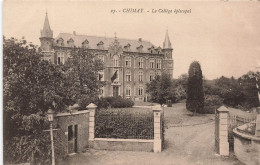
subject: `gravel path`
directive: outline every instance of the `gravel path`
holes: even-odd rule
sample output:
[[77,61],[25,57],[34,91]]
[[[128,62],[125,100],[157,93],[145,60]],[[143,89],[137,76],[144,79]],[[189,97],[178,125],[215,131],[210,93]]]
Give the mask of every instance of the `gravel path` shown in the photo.
[[185,109],[185,103],[178,103],[180,104],[175,104],[170,108],[165,108],[164,117],[166,121],[165,140],[165,148],[162,153],[142,152],[114,151],[110,151],[96,150],[90,149],[84,153],[80,153],[70,157],[68,159],[66,162],[62,162],[62,164],[70,164],[107,165],[157,165],[161,164],[170,165],[212,165],[242,165],[233,155],[228,158],[221,157],[215,154],[214,147],[214,133],[215,129],[214,120],[214,115],[200,115],[192,116],[192,114]]

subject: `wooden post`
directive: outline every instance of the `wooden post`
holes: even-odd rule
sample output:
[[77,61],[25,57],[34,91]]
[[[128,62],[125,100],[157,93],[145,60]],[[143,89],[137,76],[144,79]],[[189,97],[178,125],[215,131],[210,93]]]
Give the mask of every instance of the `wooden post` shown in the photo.
[[162,148],[161,130],[161,114],[162,108],[160,107],[152,107],[153,112],[154,116],[154,145],[153,149],[154,147],[154,152],[161,152]]
[[219,154],[223,156],[229,156],[229,151],[228,134],[228,114],[229,110],[224,106],[221,106],[218,110],[217,108],[217,112],[219,115],[218,131],[219,139]]

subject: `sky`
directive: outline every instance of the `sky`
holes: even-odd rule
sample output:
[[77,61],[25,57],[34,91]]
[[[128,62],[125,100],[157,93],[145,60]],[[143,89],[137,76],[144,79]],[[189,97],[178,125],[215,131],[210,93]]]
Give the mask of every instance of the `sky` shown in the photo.
[[[137,40],[140,38],[151,42],[156,46],[162,46],[167,28],[173,49],[174,68],[173,77],[176,78],[182,74],[187,73],[190,63],[194,61],[199,61],[201,65],[203,74],[206,79],[214,79],[223,75],[229,77],[233,76],[237,78],[251,70],[255,70],[255,66],[260,66],[260,2],[254,2],[164,2],[149,2],[145,1],[139,2],[113,2],[101,1],[97,2],[75,1],[52,1],[10,0],[6,0],[3,5],[3,33],[7,38],[14,37],[19,39],[24,36],[26,40],[40,46],[40,31],[43,27],[46,10],[47,9],[50,25],[55,37],[62,32],[71,33],[74,31],[79,34],[113,37],[116,31],[118,38],[125,38]],[[123,9],[143,9],[145,13],[124,13]],[[152,13],[153,10],[158,10],[165,9],[173,12],[169,14],[165,13]],[[190,10],[192,13],[174,13],[175,8],[177,10]],[[110,10],[117,10],[118,12],[113,14]]]

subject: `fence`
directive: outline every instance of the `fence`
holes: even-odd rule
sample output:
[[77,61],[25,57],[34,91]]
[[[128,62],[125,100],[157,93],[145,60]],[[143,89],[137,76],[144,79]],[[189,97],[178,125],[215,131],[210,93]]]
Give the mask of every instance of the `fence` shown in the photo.
[[241,116],[234,114],[230,114],[229,112],[228,119],[228,139],[230,150],[231,151],[235,150],[234,149],[234,142],[233,129],[245,124],[250,123],[254,123],[255,125],[255,122],[256,118],[247,116]]
[[154,137],[154,120],[153,113],[151,112],[147,112],[143,113],[139,112],[134,112],[122,110],[101,110],[96,112],[95,119],[95,138],[110,138],[131,139],[153,139]]

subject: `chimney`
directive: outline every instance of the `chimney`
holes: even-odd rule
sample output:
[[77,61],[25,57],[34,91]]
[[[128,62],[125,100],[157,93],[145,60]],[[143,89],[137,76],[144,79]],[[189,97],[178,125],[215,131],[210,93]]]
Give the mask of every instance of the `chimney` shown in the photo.
[[76,31],[73,31],[73,35],[76,35]]
[[141,42],[142,42],[142,38],[139,38],[138,41]]

